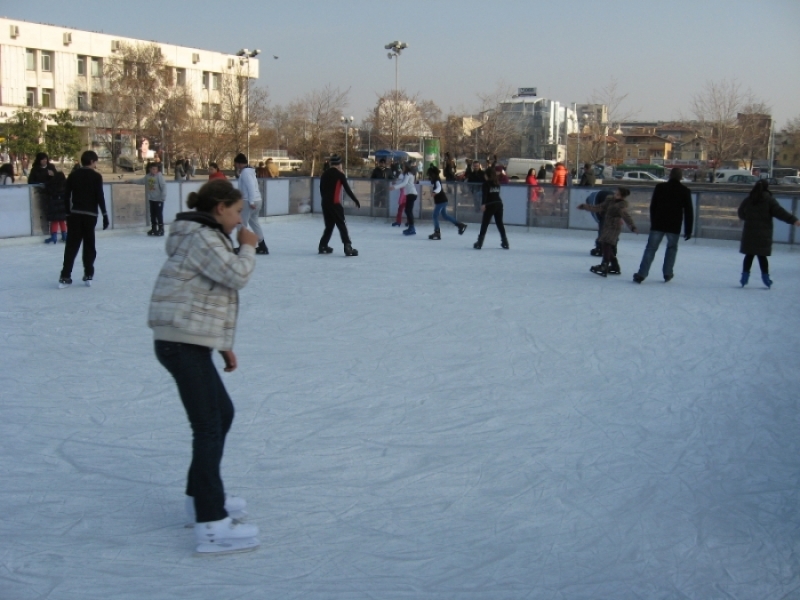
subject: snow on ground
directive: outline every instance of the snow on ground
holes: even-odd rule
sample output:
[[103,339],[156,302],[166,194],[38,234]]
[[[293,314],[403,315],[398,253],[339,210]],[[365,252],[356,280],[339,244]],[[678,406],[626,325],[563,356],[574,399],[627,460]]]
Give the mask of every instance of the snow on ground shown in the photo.
[[741,259],[736,243],[681,242],[674,281],[665,285],[660,276],[661,250],[648,280],[641,287],[631,282],[647,238],[626,234],[619,245],[623,276],[605,280],[589,273],[591,233],[510,229],[511,251],[502,251],[493,228],[482,251],[472,250],[476,224],[461,238],[448,226],[440,243],[427,240],[428,223],[410,240],[383,222],[351,219],[351,235],[362,256],[345,259],[336,235],[334,255],[318,257],[319,217],[274,219],[265,229],[271,254],[261,258],[243,297],[236,348],[241,368],[224,378],[238,411],[222,467],[227,489],[248,499],[250,520],[262,529],[262,548],[251,554],[195,559],[191,529],[184,529],[183,488],[190,450],[190,433],[173,381],[154,359],[146,315],[151,286],[164,259],[163,241],[132,232],[100,236],[95,286],[56,290],[63,246],[7,243],[0,247],[2,345],[0,445],[2,526],[0,599],[84,600],[449,598],[500,599],[780,599],[800,596],[800,424],[798,396],[800,266],[797,253],[778,247],[772,259],[773,290],[764,289],[757,275],[745,290],[738,286]]

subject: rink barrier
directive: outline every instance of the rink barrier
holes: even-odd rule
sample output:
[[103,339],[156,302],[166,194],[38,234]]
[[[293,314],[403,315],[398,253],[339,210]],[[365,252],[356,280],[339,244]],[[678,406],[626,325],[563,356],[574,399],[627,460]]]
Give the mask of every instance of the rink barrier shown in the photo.
[[[602,188],[540,186],[538,197],[534,198],[533,189],[525,184],[501,185],[505,223],[509,225],[563,229],[597,230],[594,214],[576,209]],[[19,184],[0,187],[0,238],[47,236],[50,230],[43,209],[43,186]],[[739,240],[743,228],[736,211],[747,192],[714,189],[692,192],[695,213],[694,238]],[[261,218],[322,212],[318,177],[293,177],[257,180],[264,201],[260,211]],[[149,205],[146,201],[143,186],[120,183],[104,183],[104,190],[111,229],[140,228],[149,226]],[[394,220],[398,208],[399,190],[391,190],[388,180],[350,179],[350,185],[362,205],[359,210],[347,199],[343,200],[345,215]],[[444,181],[443,188],[449,199],[448,212],[459,221],[478,224],[481,220],[481,185]],[[191,180],[183,182],[168,181],[164,213],[164,224],[171,223],[177,213],[186,210],[185,200],[190,193],[199,189],[206,180]],[[649,234],[649,207],[652,191],[651,187],[630,187],[629,212],[641,234]],[[430,183],[417,184],[418,198],[413,211],[416,219],[431,220],[434,206]],[[774,221],[773,242],[783,244],[800,244],[796,228],[780,221]],[[774,189],[774,196],[785,209],[797,216],[800,205],[800,192]],[[99,219],[97,229],[103,228]],[[230,180],[235,187],[238,181]]]

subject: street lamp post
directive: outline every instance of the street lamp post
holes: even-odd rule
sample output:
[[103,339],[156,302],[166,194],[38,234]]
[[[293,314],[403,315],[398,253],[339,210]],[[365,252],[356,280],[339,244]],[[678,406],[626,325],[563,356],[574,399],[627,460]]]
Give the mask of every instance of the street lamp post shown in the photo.
[[251,51],[246,48],[242,48],[235,54],[240,57],[240,65],[245,64],[247,65],[246,99],[245,115],[246,123],[246,152],[249,161],[250,159],[250,129],[249,106],[250,71],[250,58],[254,58],[262,52],[258,49]]
[[353,116],[346,117],[341,115],[340,120],[343,124],[345,129],[345,173],[346,177],[348,173],[348,158],[349,136],[349,128],[350,124],[355,120]]
[[385,49],[391,51],[386,55],[390,60],[395,58],[395,98],[392,128],[392,134],[393,140],[392,147],[393,151],[398,149],[399,139],[398,121],[399,99],[398,74],[398,69],[399,57],[403,50],[409,46],[405,43],[400,41],[394,41],[385,45]]

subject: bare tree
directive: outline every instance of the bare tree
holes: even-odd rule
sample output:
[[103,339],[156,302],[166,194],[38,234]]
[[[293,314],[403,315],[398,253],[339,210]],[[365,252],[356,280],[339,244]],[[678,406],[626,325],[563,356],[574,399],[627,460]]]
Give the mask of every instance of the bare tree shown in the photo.
[[348,102],[349,89],[341,90],[328,84],[324,88],[311,91],[300,99],[291,103],[288,110],[296,133],[302,132],[302,151],[305,161],[310,164],[310,175],[314,175],[317,164],[322,161],[322,157],[330,153],[336,145],[334,134],[340,130],[340,119]]
[[709,157],[713,171],[726,162],[737,162],[741,158],[744,147],[743,133],[739,117],[746,107],[760,105],[750,90],[744,90],[736,80],[724,80],[720,81],[709,81],[705,84],[704,89],[693,97],[690,108],[709,135]]
[[777,157],[776,157],[782,166],[789,166],[800,167],[800,116],[798,116],[787,122],[786,126],[780,130],[780,146]]
[[635,117],[639,111],[625,106],[625,102],[630,94],[620,92],[618,81],[613,76],[604,87],[594,90],[588,99],[590,104],[602,105],[606,107],[607,121],[602,122],[596,118],[580,125],[581,162],[599,163],[607,159],[608,135],[613,135],[619,130],[622,123]]
[[736,116],[741,131],[742,147],[741,158],[747,161],[748,169],[752,169],[756,160],[767,160],[769,156],[769,146],[772,130],[772,124],[771,107],[762,102],[755,101],[744,105],[741,112]]
[[512,154],[521,147],[521,136],[524,130],[524,124],[507,112],[501,109],[501,103],[512,97],[514,92],[510,85],[500,81],[493,92],[486,94],[477,94],[481,104],[478,113],[479,126],[475,134],[475,145],[479,156],[488,156]]
[[421,100],[418,95],[410,96],[403,90],[398,90],[397,94],[392,90],[379,95],[375,106],[369,119],[372,125],[372,134],[376,147],[391,147],[395,144],[397,150],[409,143],[417,143],[420,137],[432,135],[432,124],[436,121],[441,119],[441,110],[434,102],[427,100]]

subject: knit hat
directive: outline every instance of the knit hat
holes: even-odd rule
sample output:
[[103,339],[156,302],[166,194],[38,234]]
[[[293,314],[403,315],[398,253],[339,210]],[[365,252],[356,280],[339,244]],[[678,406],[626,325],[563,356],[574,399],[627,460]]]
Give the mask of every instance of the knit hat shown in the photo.
[[342,162],[341,156],[335,154],[331,156],[329,160],[329,164],[332,166],[340,165]]
[[235,156],[234,160],[234,164],[248,164],[249,162],[247,158],[243,153],[240,153]]

